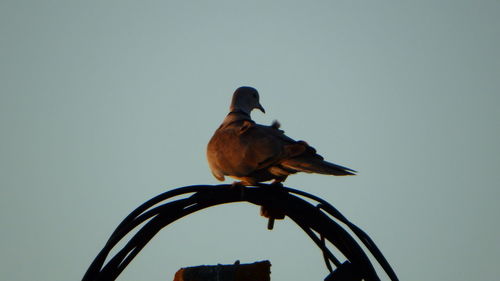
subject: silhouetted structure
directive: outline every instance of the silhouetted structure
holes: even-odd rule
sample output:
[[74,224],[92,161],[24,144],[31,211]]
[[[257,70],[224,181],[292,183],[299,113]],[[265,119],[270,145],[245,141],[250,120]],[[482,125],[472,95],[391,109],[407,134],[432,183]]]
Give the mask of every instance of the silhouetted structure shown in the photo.
[[[348,227],[364,245],[384,270],[390,279],[394,281],[399,279],[375,244],[366,233],[346,219],[343,215],[327,202],[315,196],[302,191],[286,187],[278,188],[272,185],[261,184],[257,187],[249,187],[225,185],[210,186],[206,185],[188,186],[168,191],[153,198],[140,206],[124,219],[113,233],[104,247],[91,264],[82,280],[87,281],[94,280],[115,280],[124,269],[142,249],[162,228],[179,219],[194,212],[216,205],[235,202],[248,202],[265,207],[279,210],[300,226],[322,251],[326,266],[331,273],[324,279],[328,281],[355,281],[360,280],[373,281],[380,280],[367,255],[356,241],[338,222]],[[146,222],[116,255],[105,262],[110,252],[123,237],[143,222]],[[341,262],[327,247],[326,240],[335,246],[344,256],[345,261]],[[191,195],[174,201],[163,202],[169,199],[181,195]],[[300,197],[315,201],[314,205]]]
[[231,265],[221,265],[221,264],[209,266],[205,265],[192,267],[182,268],[176,272],[173,281],[251,281],[270,281],[270,272],[271,265],[269,261],[263,261],[246,264],[240,264],[238,259],[238,261]]

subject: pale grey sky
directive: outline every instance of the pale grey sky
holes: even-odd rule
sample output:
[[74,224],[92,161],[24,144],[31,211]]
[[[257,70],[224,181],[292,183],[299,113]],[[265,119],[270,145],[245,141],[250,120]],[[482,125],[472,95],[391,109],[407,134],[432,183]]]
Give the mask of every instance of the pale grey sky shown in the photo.
[[[277,118],[289,136],[308,141],[328,160],[360,171],[359,176],[343,178],[315,175],[296,175],[288,179],[285,185],[312,193],[329,201],[373,238],[402,280],[496,280],[500,274],[499,168],[500,158],[500,1],[11,1],[0,1],[0,226],[0,280],[79,280],[118,223],[134,208],[152,196],[172,188],[195,184],[216,184],[206,165],[204,146],[225,115],[233,90],[242,84],[258,88],[266,113],[254,112],[253,119],[266,124]],[[323,280],[327,273],[318,248],[289,220],[277,222],[273,232],[266,231],[266,221],[258,216],[258,207],[246,203],[217,207],[191,216],[163,230],[122,273],[119,280],[169,280],[180,267],[203,264],[246,262],[268,259],[272,262],[272,280]]]

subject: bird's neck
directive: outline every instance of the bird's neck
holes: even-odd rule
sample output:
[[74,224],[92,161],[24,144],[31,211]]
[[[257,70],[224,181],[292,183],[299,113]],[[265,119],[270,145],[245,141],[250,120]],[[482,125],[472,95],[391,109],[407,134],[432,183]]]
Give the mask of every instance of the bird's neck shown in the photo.
[[247,120],[251,121],[252,120],[250,114],[242,110],[236,109],[231,109],[231,110],[225,118],[223,122],[223,124],[227,124],[226,125],[234,122],[243,120]]
[[237,103],[232,103],[230,107],[230,114],[233,113],[240,113],[245,114],[249,116],[250,116],[250,112],[253,110],[247,106],[242,105]]

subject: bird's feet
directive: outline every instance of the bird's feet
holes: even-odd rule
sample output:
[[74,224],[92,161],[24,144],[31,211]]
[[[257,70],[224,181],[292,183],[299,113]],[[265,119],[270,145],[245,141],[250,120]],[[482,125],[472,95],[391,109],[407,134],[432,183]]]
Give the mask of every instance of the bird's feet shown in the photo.
[[235,181],[231,184],[231,188],[245,187],[247,185],[242,181]]
[[232,177],[234,178],[241,181],[236,181],[231,184],[234,186],[244,187],[247,186],[257,186],[258,184],[257,180],[251,177]]
[[284,187],[282,182],[277,180],[274,180],[271,184],[271,186],[275,187],[282,188]]

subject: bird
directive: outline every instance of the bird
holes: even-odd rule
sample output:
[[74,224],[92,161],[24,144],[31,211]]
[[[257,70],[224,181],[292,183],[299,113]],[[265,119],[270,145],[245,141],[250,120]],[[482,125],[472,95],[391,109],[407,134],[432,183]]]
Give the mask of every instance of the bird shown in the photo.
[[232,97],[228,113],[209,141],[206,150],[206,155],[211,172],[217,180],[224,181],[226,175],[240,181],[236,183],[246,186],[254,186],[271,180],[273,184],[280,184],[286,180],[289,175],[301,172],[340,176],[355,175],[356,171],[352,169],[326,161],[307,142],[301,140],[297,141],[287,136],[284,131],[280,129],[280,122],[274,121],[270,126],[258,124],[252,120],[250,114],[254,108],[266,113],[259,100],[259,93],[254,87],[243,86],[236,89]]

